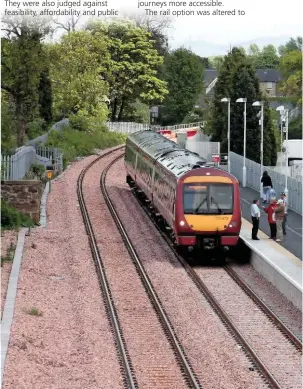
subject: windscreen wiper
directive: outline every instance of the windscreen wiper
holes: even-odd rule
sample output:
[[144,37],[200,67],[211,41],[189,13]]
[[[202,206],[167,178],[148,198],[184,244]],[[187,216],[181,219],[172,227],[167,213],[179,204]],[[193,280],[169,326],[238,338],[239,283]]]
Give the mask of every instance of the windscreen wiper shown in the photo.
[[217,207],[218,210],[221,215],[222,213],[222,211],[217,202],[212,196],[211,198],[211,203],[214,203]]
[[198,214],[197,213],[202,205],[207,201],[208,201],[208,197],[205,197],[195,210],[194,209],[194,214]]

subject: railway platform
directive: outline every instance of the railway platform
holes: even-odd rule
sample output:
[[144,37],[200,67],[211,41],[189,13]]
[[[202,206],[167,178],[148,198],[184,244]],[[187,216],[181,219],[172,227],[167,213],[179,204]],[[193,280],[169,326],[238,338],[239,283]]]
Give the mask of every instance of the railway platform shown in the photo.
[[250,250],[250,262],[253,267],[269,281],[290,301],[298,308],[302,311],[302,260],[289,251],[284,247],[272,240],[270,240],[268,235],[261,231],[258,232],[259,241],[252,240],[251,237],[252,224],[243,218],[242,219],[242,226],[240,234],[241,239]]
[[[302,261],[302,216],[295,212],[289,209],[288,212],[287,230],[287,234],[284,240],[279,244],[291,253]],[[252,189],[247,187],[243,188],[240,188],[241,193],[241,197],[242,215],[246,220],[251,221],[250,213],[250,209],[252,201],[259,198],[260,196],[258,192]],[[265,234],[269,234],[269,227],[266,214],[262,209],[260,203],[261,214],[260,223],[260,231],[264,232]],[[281,194],[277,193],[277,197]]]

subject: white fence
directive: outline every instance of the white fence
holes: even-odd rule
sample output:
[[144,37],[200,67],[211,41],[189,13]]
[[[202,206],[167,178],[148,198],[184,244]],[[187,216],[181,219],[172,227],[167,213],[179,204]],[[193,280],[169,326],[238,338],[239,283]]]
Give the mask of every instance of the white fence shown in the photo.
[[182,124],[171,126],[158,126],[154,125],[137,123],[133,122],[107,122],[106,124],[109,130],[113,132],[120,132],[124,134],[128,134],[140,131],[151,130],[157,131],[166,130],[174,132],[182,130],[187,130],[203,128],[206,122],[199,122]]
[[199,133],[191,139],[191,138],[187,139],[186,142],[186,149],[199,154],[200,157],[204,158],[209,162],[213,161],[212,160],[212,156],[215,155],[220,155],[220,142],[210,142],[208,137],[202,133]]
[[32,146],[24,146],[17,149],[15,155],[1,155],[1,180],[18,180],[23,179],[26,174],[30,169],[33,164],[40,164],[45,167],[52,166],[55,171],[63,171],[63,160],[62,155],[57,149],[53,148],[36,148]]
[[[288,187],[288,198],[289,208],[298,213],[302,215],[302,182],[293,178],[288,177],[287,185]],[[260,190],[261,169],[261,165],[246,158],[247,186],[252,188],[259,192]],[[269,167],[264,167],[263,171],[267,170],[272,180],[273,186],[278,196],[284,191],[285,187],[285,175],[278,172]],[[241,183],[243,176],[243,157],[235,153],[231,152],[230,157],[231,172]]]

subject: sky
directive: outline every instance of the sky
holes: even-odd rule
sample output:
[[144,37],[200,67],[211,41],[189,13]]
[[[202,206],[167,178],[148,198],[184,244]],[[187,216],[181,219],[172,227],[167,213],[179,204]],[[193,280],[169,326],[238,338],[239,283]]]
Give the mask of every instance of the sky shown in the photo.
[[[286,2],[279,0],[207,0],[191,2],[187,1],[179,1],[180,6],[169,6],[169,1],[155,0],[163,5],[162,10],[170,9],[171,14],[169,17],[173,26],[168,31],[170,46],[173,49],[183,46],[192,50],[201,56],[224,55],[230,46],[241,45],[245,47],[254,42],[262,46],[271,43],[277,46],[285,43],[291,37],[303,35],[303,29],[301,21],[302,10],[301,0],[293,0]],[[141,0],[108,0],[108,9],[119,9],[120,14],[133,12],[145,14],[145,9],[158,10],[158,16],[161,7],[148,6],[149,1]],[[198,15],[190,16],[180,16],[172,15],[172,11],[187,11],[191,10],[198,11],[217,10],[225,11],[230,10],[244,11],[246,15],[229,16],[225,15],[215,16]],[[215,4],[211,7],[201,6],[206,2]],[[1,0],[2,9],[7,0]],[[196,7],[189,7],[189,3],[195,3]],[[58,0],[54,1],[55,8]],[[37,0],[41,4],[43,0]],[[83,6],[84,0],[80,0]],[[160,16],[164,19],[168,16]],[[222,5],[217,6],[218,2]],[[22,8],[22,0],[20,0]],[[67,0],[59,0],[62,2]],[[141,6],[138,8],[139,2]]]
[[[173,29],[169,31],[171,48],[176,48],[182,45],[200,52],[196,54],[208,56],[213,55],[224,54],[230,45],[245,44],[247,42],[251,43],[255,42],[261,45],[273,42],[277,46],[284,43],[291,37],[303,35],[303,28],[302,19],[303,9],[302,0],[292,0],[288,2],[277,0],[222,0],[222,6],[204,7],[171,7],[171,10],[181,10],[186,9],[205,10],[209,9],[214,10],[218,9],[223,10],[241,10],[245,12],[245,15],[233,16],[222,15],[218,16],[206,16],[202,15],[188,16],[173,16],[174,24]],[[125,9],[127,3],[128,9],[137,7],[138,0],[110,0],[112,4]],[[142,12],[146,8],[152,9],[152,7],[142,7]],[[186,1],[188,6],[191,1]],[[219,1],[214,0],[214,4]],[[169,7],[163,7],[164,10]]]

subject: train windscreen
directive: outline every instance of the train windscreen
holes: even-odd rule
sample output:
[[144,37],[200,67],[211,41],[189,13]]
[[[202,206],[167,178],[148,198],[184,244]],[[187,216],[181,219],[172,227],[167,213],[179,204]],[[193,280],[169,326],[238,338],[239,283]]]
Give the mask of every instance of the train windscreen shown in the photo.
[[184,209],[184,214],[233,214],[233,184],[209,183],[190,183],[188,184],[184,184],[183,203]]

